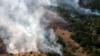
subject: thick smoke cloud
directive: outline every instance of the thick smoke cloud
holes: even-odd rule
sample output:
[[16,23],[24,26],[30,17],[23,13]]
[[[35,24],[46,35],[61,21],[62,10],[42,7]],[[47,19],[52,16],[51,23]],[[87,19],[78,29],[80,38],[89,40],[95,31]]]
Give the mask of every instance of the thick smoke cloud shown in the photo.
[[[22,52],[28,52],[33,51],[31,52],[36,52],[40,51],[45,53],[48,52],[54,52],[59,54],[62,55],[61,50],[60,52],[61,48],[61,47],[62,46],[57,43],[56,42],[57,39],[52,28],[48,29],[46,29],[46,27],[50,21],[48,21],[46,16],[44,16],[46,13],[47,10],[49,14],[50,13],[53,12],[43,7],[50,5],[52,3],[49,0],[45,1],[47,0],[40,1],[42,0],[0,0],[1,1],[0,6],[0,26],[1,32],[0,30],[0,35],[2,35],[1,37],[3,40],[6,46],[8,54],[9,53],[11,53],[16,54]],[[54,15],[56,14],[54,13],[53,13]]]
[[49,25],[53,22],[58,21],[62,22],[66,23],[65,22],[60,16],[56,16],[58,15],[49,9],[45,7],[48,6],[56,6],[56,7],[58,6],[64,9],[69,10],[73,10],[79,13],[80,14],[84,14],[89,15],[93,14],[94,15],[100,15],[98,12],[93,12],[89,9],[84,8],[79,6],[79,3],[78,5],[79,0],[0,0],[0,33],[1,37],[3,40],[6,46],[7,50],[8,53],[12,53],[14,54],[22,52],[29,52],[31,51],[36,52],[40,51],[45,53],[46,52],[54,52],[59,54],[62,55],[61,50],[61,44],[60,46],[57,42],[56,44],[57,39],[54,33],[54,31],[51,26],[50,28]]

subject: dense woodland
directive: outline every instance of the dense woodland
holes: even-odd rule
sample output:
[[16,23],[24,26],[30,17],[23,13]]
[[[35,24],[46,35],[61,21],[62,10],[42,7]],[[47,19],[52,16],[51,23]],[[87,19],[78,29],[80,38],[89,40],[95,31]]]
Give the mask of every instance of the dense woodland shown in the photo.
[[[80,15],[73,17],[70,16],[68,11],[62,9],[58,7],[56,9],[58,13],[59,11],[59,15],[63,17],[66,21],[70,23],[72,27],[72,33],[71,38],[81,45],[88,54],[90,56],[100,56],[100,17],[99,16],[87,15],[89,16],[85,15]],[[100,11],[100,0],[93,0],[93,3],[88,6],[90,8],[93,10],[96,9]],[[64,51],[64,56],[73,56],[73,55],[66,51],[66,53],[64,49]],[[61,38],[60,41],[62,44]]]

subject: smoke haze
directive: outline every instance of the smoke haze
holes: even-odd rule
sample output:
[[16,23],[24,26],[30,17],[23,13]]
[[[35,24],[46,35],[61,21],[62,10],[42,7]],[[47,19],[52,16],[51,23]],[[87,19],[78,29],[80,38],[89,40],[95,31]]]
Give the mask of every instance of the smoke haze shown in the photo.
[[[48,25],[48,23],[50,21],[46,20],[46,17],[43,17],[43,16],[47,10],[47,9],[43,7],[49,5],[50,5],[51,2],[48,0],[47,1],[45,0],[44,1],[38,0],[33,0],[35,1],[31,0],[1,0],[0,7],[1,11],[0,9],[0,29],[1,29],[0,33],[2,36],[2,40],[3,38],[5,45],[6,43],[7,51],[8,53],[12,53],[14,54],[22,52],[31,52],[29,51],[36,52],[40,51],[45,52],[53,52],[57,53],[61,55],[61,50],[60,52],[61,47],[62,46],[57,43],[56,44],[56,39],[58,39],[54,37],[56,37],[54,33],[52,28],[48,30],[45,30],[45,29],[46,26],[44,24],[46,24]],[[40,20],[44,20],[43,23],[45,23],[43,24],[41,24],[42,21]],[[45,26],[41,26],[43,25]]]
[[[61,50],[62,46],[57,43],[56,44],[57,39],[54,33],[54,30],[51,28],[47,29],[47,26],[48,28],[50,24],[54,19],[54,21],[59,20],[57,21],[65,22],[61,17],[57,15],[58,14],[54,12],[47,8],[45,7],[48,6],[57,6],[55,7],[59,6],[67,10],[74,10],[78,12],[80,14],[84,14],[88,15],[86,14],[100,15],[98,12],[92,12],[91,9],[88,9],[80,7],[78,3],[80,1],[78,0],[62,0],[64,1],[60,0],[0,0],[0,35],[1,35],[4,42],[6,46],[7,50],[8,53],[12,53],[14,54],[22,52],[28,52],[33,51],[31,52],[36,52],[40,51],[45,53],[50,52],[54,52],[59,54],[62,55]],[[65,7],[63,5],[64,3]],[[52,16],[57,16],[55,17]]]

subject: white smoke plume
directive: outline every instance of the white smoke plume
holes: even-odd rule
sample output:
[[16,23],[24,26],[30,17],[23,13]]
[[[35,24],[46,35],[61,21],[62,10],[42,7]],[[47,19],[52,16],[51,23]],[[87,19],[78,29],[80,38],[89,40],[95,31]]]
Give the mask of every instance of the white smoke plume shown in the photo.
[[[85,5],[83,4],[88,3],[88,0],[84,0],[83,1],[81,0],[57,0],[57,3],[56,2],[54,3],[58,5],[56,6],[58,6],[66,10],[74,11],[80,14],[81,15],[93,15],[100,16],[100,13],[98,11],[94,11],[94,13],[91,9],[87,8],[81,7],[79,4],[80,1],[84,3],[81,5]],[[93,1],[91,0],[89,0],[89,1]],[[53,6],[53,5],[52,4],[52,6]]]
[[[33,51],[31,52],[36,52],[40,51],[45,53],[48,52],[54,52],[59,54],[62,55],[61,50],[61,44],[60,46],[57,42],[56,44],[57,39],[54,33],[54,30],[51,28],[47,29],[52,21],[54,21],[58,20],[62,22],[66,22],[63,19],[58,16],[57,15],[57,14],[52,11],[49,10],[45,7],[48,6],[59,6],[64,8],[65,9],[69,9],[74,10],[80,13],[81,14],[91,14],[100,15],[98,12],[93,12],[89,9],[83,8],[78,5],[79,0],[0,0],[0,35],[4,42],[6,46],[8,54],[9,53],[11,53],[16,54],[22,52],[28,52]],[[62,4],[65,4],[65,7],[62,6]]]
[[47,1],[52,1],[46,5],[48,5],[62,8],[63,9],[70,11],[74,11],[80,14],[81,15],[93,15],[100,16],[100,15],[99,11],[95,10],[96,11],[92,11],[91,9],[83,7],[80,6],[79,2],[82,2],[81,5],[85,5],[91,1],[92,4],[92,0],[44,0]]
[[[61,47],[62,46],[57,43],[56,42],[57,39],[52,28],[51,28],[47,30],[46,29],[47,26],[49,22],[44,16],[47,10],[49,13],[50,11],[43,7],[50,5],[51,5],[51,1],[49,0],[0,0],[0,30],[1,28],[0,32],[0,36],[1,35],[4,42],[6,46],[8,54],[9,53],[11,53],[16,54],[22,52],[28,52],[33,51],[31,52],[36,52],[40,51],[45,53],[48,52],[54,52],[59,54],[62,55],[61,51]],[[41,21],[42,19],[43,21],[43,22]]]

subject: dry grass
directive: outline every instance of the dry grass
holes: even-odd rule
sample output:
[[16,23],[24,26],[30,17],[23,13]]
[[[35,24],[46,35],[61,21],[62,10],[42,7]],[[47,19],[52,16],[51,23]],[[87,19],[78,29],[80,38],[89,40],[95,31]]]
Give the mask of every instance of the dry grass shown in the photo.
[[87,54],[79,44],[72,39],[70,38],[71,32],[70,32],[66,30],[57,29],[56,32],[56,34],[60,36],[60,38],[61,36],[63,40],[66,45],[66,50],[72,53],[73,55],[78,56],[89,56]]

